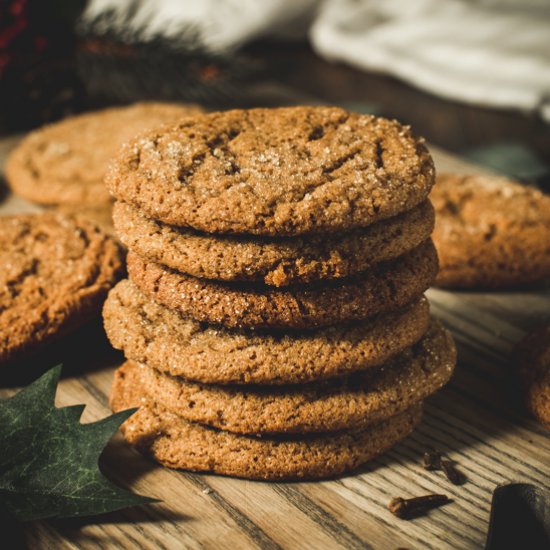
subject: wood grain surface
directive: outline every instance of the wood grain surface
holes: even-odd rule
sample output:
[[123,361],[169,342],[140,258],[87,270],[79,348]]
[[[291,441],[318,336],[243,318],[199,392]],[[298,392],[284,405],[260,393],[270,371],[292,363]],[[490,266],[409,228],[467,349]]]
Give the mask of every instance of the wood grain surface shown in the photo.
[[[428,291],[433,313],[451,329],[458,347],[459,361],[455,376],[449,385],[428,401],[423,421],[414,434],[355,474],[324,482],[270,483],[256,482],[163,469],[129,448],[118,434],[108,446],[102,458],[103,472],[120,485],[163,501],[151,506],[131,509],[88,520],[43,521],[22,525],[19,534],[28,548],[141,548],[152,549],[207,548],[394,549],[398,548],[477,549],[485,545],[492,491],[500,484],[514,481],[547,484],[550,477],[550,441],[546,432],[527,416],[520,402],[511,351],[526,332],[550,318],[550,293],[548,285],[511,292],[496,293]],[[97,322],[64,340],[58,347],[34,360],[32,367],[46,367],[63,360],[65,367],[57,398],[58,405],[87,403],[83,421],[97,420],[109,414],[107,402],[114,368],[121,363],[121,356],[109,348]],[[406,522],[393,516],[386,507],[392,496],[413,497],[433,492],[446,493],[453,502],[420,518]],[[425,471],[420,463],[423,452],[429,448],[441,450],[456,462],[468,481],[462,486],[452,486],[440,472]],[[480,169],[432,147],[438,169],[478,173]],[[34,209],[30,205],[4,192],[0,215]],[[15,387],[0,389],[0,396],[10,395]],[[0,157],[10,146],[6,141],[0,145]]]

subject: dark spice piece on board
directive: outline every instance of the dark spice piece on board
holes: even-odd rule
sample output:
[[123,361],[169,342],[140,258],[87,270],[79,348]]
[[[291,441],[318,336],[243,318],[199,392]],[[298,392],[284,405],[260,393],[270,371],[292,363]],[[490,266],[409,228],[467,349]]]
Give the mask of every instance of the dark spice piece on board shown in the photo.
[[441,453],[437,451],[426,451],[423,456],[423,467],[427,470],[437,470],[441,468]]
[[452,461],[448,460],[441,460],[441,468],[445,474],[448,480],[455,485],[460,485],[465,482],[465,477],[462,473],[457,470]]
[[451,460],[442,458],[442,452],[434,450],[430,450],[423,453],[422,464],[425,469],[431,471],[438,470],[442,470],[449,481],[456,485],[460,485],[466,482],[466,476],[456,468],[455,463]]
[[429,510],[443,505],[451,501],[446,495],[440,494],[430,494],[422,496],[406,499],[399,497],[393,497],[388,506],[391,513],[402,519],[411,519],[420,515],[421,515]]

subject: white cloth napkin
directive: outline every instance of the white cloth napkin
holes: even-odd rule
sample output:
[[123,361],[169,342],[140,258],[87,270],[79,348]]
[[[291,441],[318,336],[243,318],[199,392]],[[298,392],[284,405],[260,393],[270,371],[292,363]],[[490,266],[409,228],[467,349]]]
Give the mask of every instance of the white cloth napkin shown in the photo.
[[341,60],[363,69],[374,70],[394,75],[435,94],[473,104],[534,110],[550,99],[550,2],[496,0],[481,2],[468,2],[460,0],[417,0],[406,2],[395,0],[374,1],[332,0],[325,2],[309,33],[315,50],[328,59]]
[[186,27],[193,26],[203,46],[211,50],[233,50],[254,39],[267,36],[292,37],[308,34],[315,50],[324,58],[348,63],[361,69],[378,71],[396,76],[418,87],[438,95],[473,104],[538,111],[550,122],[550,0],[142,0],[138,3],[121,0],[89,0],[84,21],[110,9],[116,15],[109,24],[115,27],[129,27],[146,39],[159,34],[175,37]]

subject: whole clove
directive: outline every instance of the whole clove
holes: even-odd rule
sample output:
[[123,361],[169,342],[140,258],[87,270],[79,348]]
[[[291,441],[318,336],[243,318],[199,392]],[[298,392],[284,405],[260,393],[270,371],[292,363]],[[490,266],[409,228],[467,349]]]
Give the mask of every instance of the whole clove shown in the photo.
[[465,482],[465,478],[462,473],[458,471],[452,461],[448,460],[441,460],[441,468],[445,474],[448,480],[455,485],[460,485]]
[[455,485],[462,485],[466,480],[466,476],[457,469],[454,462],[451,460],[442,458],[442,453],[435,450],[430,450],[423,453],[422,464],[424,469],[432,471],[437,470],[442,470],[449,481]]
[[423,467],[427,470],[437,470],[441,469],[441,453],[437,451],[426,451],[423,456]]
[[388,506],[388,508],[391,513],[402,519],[410,519],[423,514],[429,510],[443,505],[451,501],[446,495],[440,494],[430,494],[422,496],[405,499],[398,497],[393,497]]

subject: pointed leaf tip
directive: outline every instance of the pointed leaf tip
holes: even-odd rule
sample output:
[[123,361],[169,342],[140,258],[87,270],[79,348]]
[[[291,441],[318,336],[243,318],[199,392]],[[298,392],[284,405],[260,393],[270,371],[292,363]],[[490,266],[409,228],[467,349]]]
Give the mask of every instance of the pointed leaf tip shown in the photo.
[[85,405],[56,408],[54,402],[57,386],[61,373],[61,364],[48,371],[13,397],[0,401],[0,440],[4,444],[3,453],[10,458],[3,466],[0,460],[0,494],[3,505],[22,521],[48,517],[59,517],[92,516],[136,505],[152,503],[156,500],[129,492],[118,487],[105,478],[98,467],[98,459],[115,430],[138,409],[125,410],[93,423],[81,424],[80,417]]
[[58,364],[47,371],[38,378],[27,387],[23,389],[20,393],[42,393],[45,401],[53,403],[55,399],[56,392],[62,370],[62,364]]
[[127,419],[139,409],[133,408],[117,412],[109,416],[89,424],[85,424],[84,427],[88,430],[93,433],[98,445],[102,444],[104,447],[114,434]]

